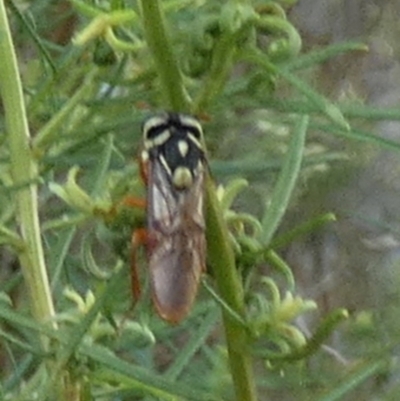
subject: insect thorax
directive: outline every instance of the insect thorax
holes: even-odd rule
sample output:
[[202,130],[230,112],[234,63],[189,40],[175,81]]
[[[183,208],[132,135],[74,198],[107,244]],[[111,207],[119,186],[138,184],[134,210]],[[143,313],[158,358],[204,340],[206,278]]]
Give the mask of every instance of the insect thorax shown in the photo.
[[169,178],[173,186],[177,189],[187,189],[191,187],[194,181],[204,170],[204,152],[202,144],[202,128],[198,121],[193,117],[174,113],[167,113],[149,118],[143,125],[144,149],[141,158],[152,163],[159,163]]

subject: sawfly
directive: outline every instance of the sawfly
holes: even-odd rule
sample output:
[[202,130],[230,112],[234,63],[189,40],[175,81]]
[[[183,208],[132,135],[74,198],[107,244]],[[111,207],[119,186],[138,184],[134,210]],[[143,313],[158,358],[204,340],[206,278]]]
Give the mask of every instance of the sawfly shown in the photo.
[[142,124],[143,144],[140,159],[141,172],[147,189],[146,205],[147,229],[136,231],[133,236],[132,281],[133,289],[136,299],[141,294],[136,263],[136,249],[141,243],[145,243],[150,277],[150,287],[154,306],[160,317],[172,323],[177,323],[187,316],[192,306],[197,293],[201,275],[205,270],[206,260],[205,222],[204,215],[204,192],[205,176],[208,168],[203,145],[203,130],[197,119],[191,116],[175,113],[162,113],[149,118]]

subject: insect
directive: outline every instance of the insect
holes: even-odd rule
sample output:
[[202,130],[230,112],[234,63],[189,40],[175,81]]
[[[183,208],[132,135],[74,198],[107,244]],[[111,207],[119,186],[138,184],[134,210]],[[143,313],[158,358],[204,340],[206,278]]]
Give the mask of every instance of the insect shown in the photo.
[[[140,161],[142,174],[147,187],[147,199],[146,203],[147,221],[147,231],[138,231],[133,237],[133,251],[139,242],[146,243],[151,292],[155,308],[161,318],[172,323],[178,323],[188,314],[195,299],[201,275],[205,270],[205,254],[206,250],[205,233],[205,225],[203,209],[204,197],[204,181],[207,170],[207,164],[203,147],[203,136],[201,124],[194,117],[175,113],[163,113],[147,119],[143,125],[143,148]],[[133,257],[132,275],[134,291],[138,297],[140,293],[136,263]]]

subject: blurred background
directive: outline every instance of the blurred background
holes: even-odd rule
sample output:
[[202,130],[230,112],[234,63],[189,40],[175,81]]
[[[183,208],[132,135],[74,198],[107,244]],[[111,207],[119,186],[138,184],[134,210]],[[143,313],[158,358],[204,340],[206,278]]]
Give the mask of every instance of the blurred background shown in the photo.
[[[334,398],[320,396],[319,400],[374,400],[395,401],[400,399],[400,369],[398,359],[400,327],[400,153],[396,149],[326,134],[314,126],[307,139],[307,156],[334,155],[333,162],[309,163],[304,168],[290,207],[280,229],[281,233],[325,213],[334,212],[337,220],[291,243],[283,252],[296,277],[297,290],[303,297],[316,300],[319,311],[300,319],[298,323],[306,333],[312,332],[322,317],[339,307],[348,309],[351,317],[336,330],[323,351],[305,362],[272,372],[266,383],[271,391],[266,399],[286,401],[297,400],[314,400],[315,393],[347,381],[347,376],[361,383],[350,393]],[[288,10],[288,18],[299,31],[303,41],[303,53],[348,40],[366,43],[370,51],[347,52],[315,67],[305,76],[315,89],[334,102],[365,104],[373,107],[396,109],[400,103],[400,2],[396,0],[299,0]],[[126,165],[127,156],[133,161],[140,139],[140,125],[143,115],[138,106],[133,112],[132,105],[151,99],[154,88],[135,77],[119,77],[124,68],[136,73],[139,67],[123,58],[111,73],[105,73],[103,91],[108,93],[117,88],[111,97],[94,96],[89,104],[90,114],[81,118],[78,111],[64,129],[71,131],[50,153],[44,162],[43,174],[46,179],[61,182],[72,165],[77,164],[87,170],[95,170],[107,133],[113,131],[118,136],[111,165],[113,170],[136,174],[135,168]],[[211,156],[211,168],[217,181],[225,182],[235,176],[245,176],[252,184],[238,199],[236,207],[259,217],[274,183],[279,164],[259,168],[253,164],[249,170],[241,169],[239,161],[268,162],[284,156],[289,131],[282,119],[265,107],[252,109],[251,99],[229,99],[229,93],[210,111],[211,121],[205,126]],[[83,25],[78,14],[68,1],[15,2],[33,22],[39,36],[46,40],[51,57],[62,59],[65,55],[61,49],[69,44],[75,32]],[[42,87],[31,99],[30,107],[32,132],[41,127],[66,99],[75,78],[60,74],[57,85],[40,98]],[[27,85],[39,81],[38,52],[16,14],[12,14],[22,73]],[[353,119],[356,125],[380,137],[400,144],[400,121],[366,120],[361,117]],[[42,203],[52,205],[43,214],[43,220],[49,220],[69,210],[45,189],[42,194]],[[84,274],[78,270],[78,258],[72,251],[67,262],[68,277],[77,288],[84,287]],[[9,251],[2,250],[2,281],[9,280],[19,269]],[[362,381],[363,367],[383,358],[388,361],[388,367]],[[56,247],[64,233],[51,234],[51,229],[45,236],[48,249]],[[97,49],[102,63],[112,65],[115,61],[107,49]],[[93,246],[95,256],[107,259],[108,248]],[[87,187],[95,187],[87,173],[80,182]],[[71,249],[79,249],[79,237],[72,242]],[[247,70],[238,68],[237,75],[246,74]],[[56,283],[54,288],[62,289],[63,282]],[[84,74],[80,65],[79,78]],[[4,195],[4,205],[10,199]]]
[[[322,313],[339,306],[347,307],[352,314],[355,324],[334,338],[332,343],[348,361],[354,361],[363,353],[371,358],[392,347],[399,337],[400,329],[400,161],[398,152],[350,145],[348,163],[324,173],[308,184],[293,212],[293,219],[301,219],[318,211],[333,211],[339,220],[324,230],[292,245],[288,251],[288,258],[296,273],[303,292],[317,300]],[[397,21],[400,16],[400,5],[399,1],[347,0],[300,0],[290,13],[294,25],[300,30],[306,48],[350,40],[359,40],[369,45],[369,52],[364,54],[351,54],[335,58],[319,67],[314,82],[322,92],[331,98],[338,100],[354,96],[371,106],[397,108],[400,102],[400,27]],[[384,385],[378,379],[357,396],[353,395],[342,399],[394,400],[400,397],[400,374],[396,370],[383,379]],[[374,124],[371,128],[378,136],[400,142],[400,123],[395,121],[383,121]],[[395,351],[392,356],[395,360],[398,356]],[[374,384],[380,388],[374,390]]]
[[[294,212],[295,216],[312,213],[316,210],[332,210],[339,219],[322,234],[293,245],[288,253],[305,288],[324,300],[328,307],[344,305],[351,310],[373,309],[383,315],[397,304],[399,291],[399,221],[400,169],[398,153],[380,149],[373,150],[355,146],[349,154],[349,168],[340,167],[317,179],[303,194],[302,201]],[[291,18],[301,32],[306,47],[357,39],[367,43],[370,49],[368,53],[357,55],[352,54],[333,59],[320,67],[315,81],[321,91],[331,98],[339,100],[344,97],[355,96],[367,104],[379,107],[397,107],[400,99],[399,39],[400,29],[396,21],[400,14],[400,4],[395,1],[372,1],[364,0],[346,1],[330,0],[317,2],[302,0],[292,9]],[[377,135],[398,142],[400,138],[400,123],[383,121],[375,124],[372,129]]]

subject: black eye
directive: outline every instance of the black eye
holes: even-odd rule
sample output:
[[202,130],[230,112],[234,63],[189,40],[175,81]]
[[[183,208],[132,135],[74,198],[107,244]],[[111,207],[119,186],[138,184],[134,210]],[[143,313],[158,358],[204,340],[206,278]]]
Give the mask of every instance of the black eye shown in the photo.
[[190,125],[191,126],[184,126],[184,129],[194,136],[196,139],[200,140],[201,138],[201,133],[198,127]]
[[154,140],[156,138],[160,135],[164,133],[169,127],[169,125],[164,123],[150,128],[146,131],[144,131],[144,135],[146,139],[150,140]]
[[157,115],[149,118],[143,123],[142,128],[143,136],[144,140],[152,141],[168,129],[168,122],[165,117],[166,116],[161,115]]

